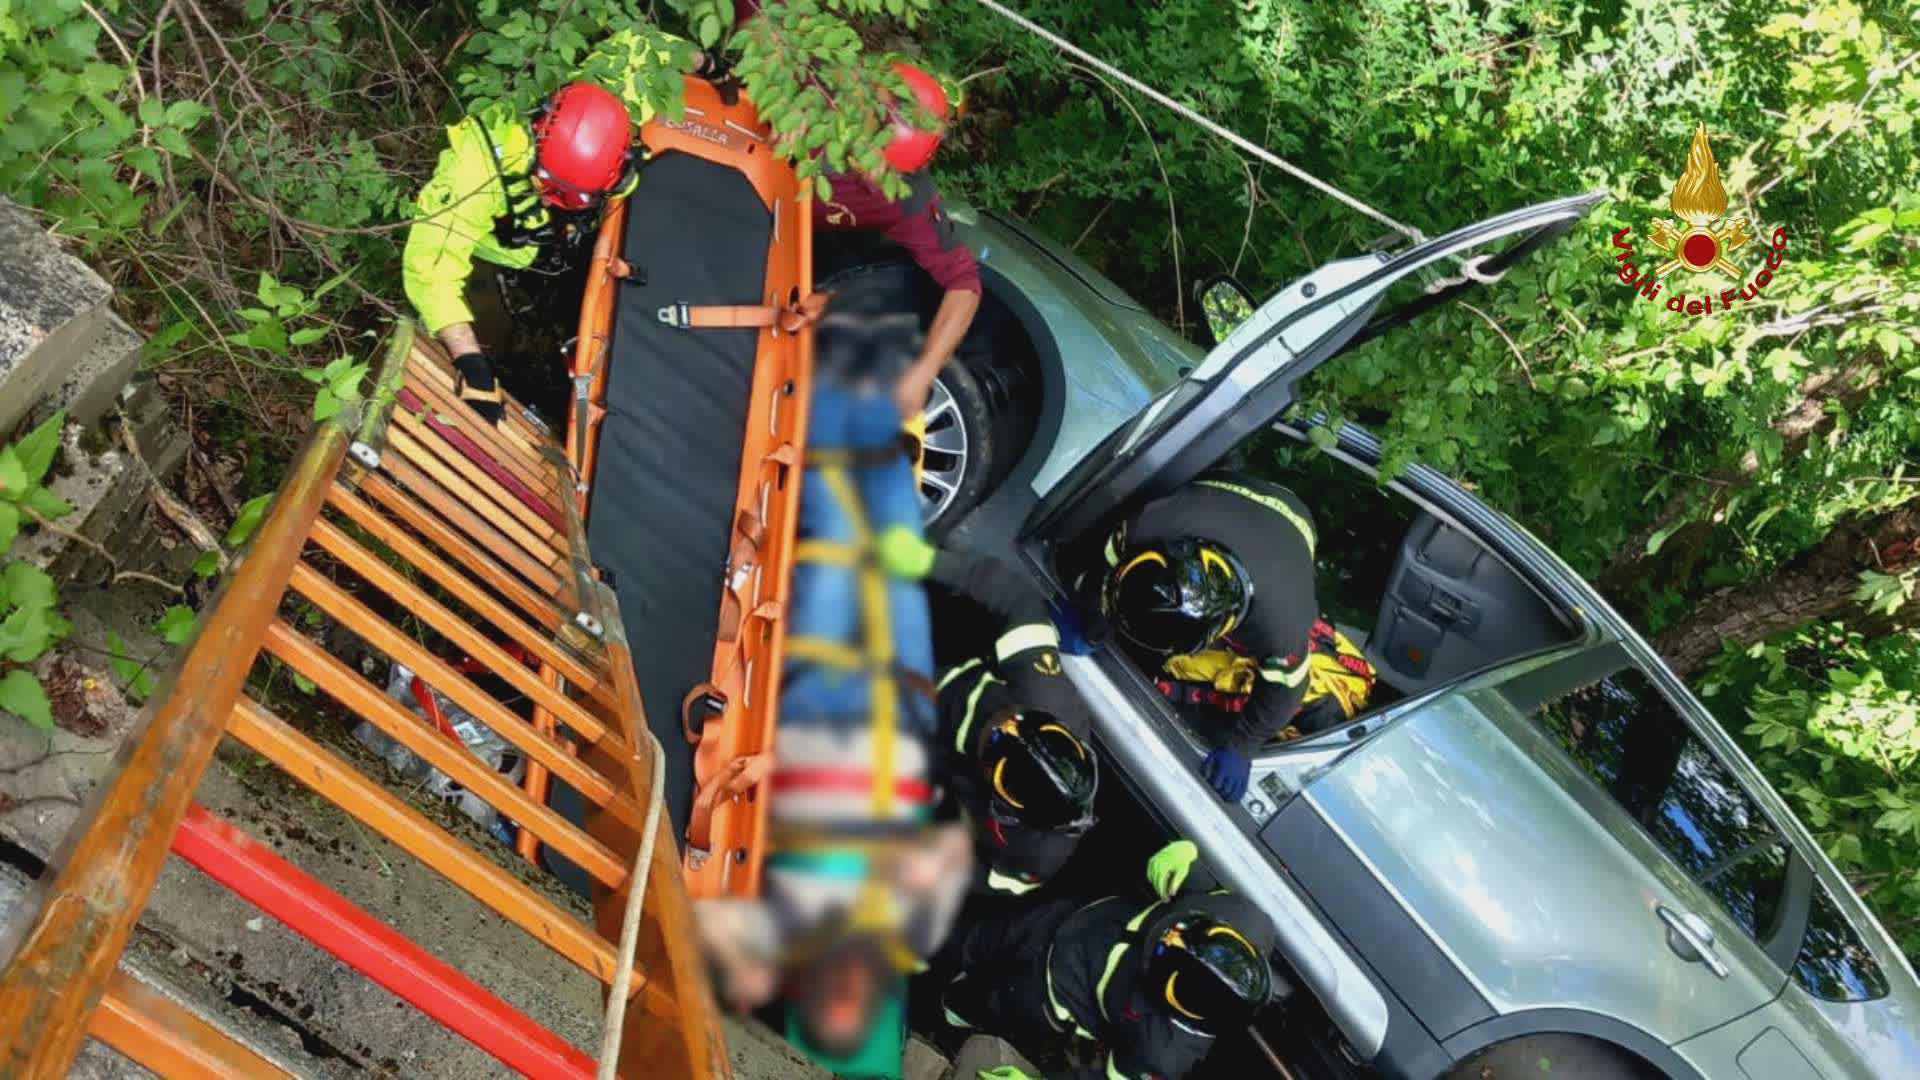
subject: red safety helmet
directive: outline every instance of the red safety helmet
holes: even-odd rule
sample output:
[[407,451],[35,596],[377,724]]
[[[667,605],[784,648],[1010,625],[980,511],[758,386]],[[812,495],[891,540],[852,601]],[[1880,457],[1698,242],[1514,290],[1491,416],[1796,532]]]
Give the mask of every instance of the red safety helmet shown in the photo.
[[[884,151],[885,161],[900,173],[918,172],[931,160],[941,141],[941,130],[925,131],[916,127],[895,108],[893,112],[893,136]],[[934,78],[919,68],[897,61],[892,65],[919,103],[932,114],[943,128],[949,116],[949,104],[946,92]]]
[[622,185],[629,164],[632,127],[627,109],[618,97],[598,85],[577,81],[561,88],[536,112],[531,127],[535,150],[534,176],[544,202],[568,210],[589,210]]

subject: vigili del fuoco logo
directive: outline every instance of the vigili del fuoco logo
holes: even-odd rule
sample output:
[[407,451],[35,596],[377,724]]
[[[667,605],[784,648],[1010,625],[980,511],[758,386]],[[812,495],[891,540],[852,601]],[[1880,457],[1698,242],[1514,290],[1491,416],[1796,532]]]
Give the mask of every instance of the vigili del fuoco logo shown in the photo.
[[[1787,231],[1776,227],[1767,248],[1748,248],[1754,239],[1746,215],[1728,216],[1728,199],[1710,148],[1707,129],[1700,123],[1693,134],[1684,171],[1674,187],[1669,204],[1678,220],[1655,220],[1645,241],[1655,252],[1638,251],[1629,228],[1623,228],[1611,237],[1618,280],[1649,302],[1662,303],[1671,312],[1696,316],[1727,310],[1739,302],[1756,300],[1770,284],[1786,259]],[[1750,273],[1739,264],[1763,254]],[[1714,290],[1715,278],[1733,285]],[[1698,287],[1699,293],[1689,295],[1688,287]],[[1663,302],[1661,293],[1671,287]]]

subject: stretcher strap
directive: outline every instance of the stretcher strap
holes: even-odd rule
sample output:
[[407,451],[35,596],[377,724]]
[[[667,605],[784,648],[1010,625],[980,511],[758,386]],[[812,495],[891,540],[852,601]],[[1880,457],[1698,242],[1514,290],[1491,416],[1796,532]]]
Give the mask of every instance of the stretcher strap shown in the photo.
[[694,305],[681,301],[657,309],[657,318],[662,324],[679,329],[731,328],[772,328],[779,332],[796,334],[814,324],[824,312],[830,293],[813,293],[793,305]]
[[765,524],[752,510],[742,510],[735,516],[734,541],[727,558],[721,610],[717,631],[720,642],[737,645],[749,607],[750,598],[746,590],[759,560],[759,554],[765,538]]
[[896,464],[903,459],[904,451],[901,446],[879,446],[854,449],[840,448],[812,448],[807,451],[806,458],[809,466],[864,467],[884,467]]
[[786,659],[816,664],[841,671],[868,672],[891,679],[904,689],[930,701],[936,700],[937,689],[932,680],[925,675],[904,667],[894,660],[883,669],[875,669],[870,654],[864,649],[817,637],[789,636],[785,645]]
[[694,798],[687,833],[689,846],[703,851],[710,850],[713,815],[720,803],[740,795],[767,780],[774,768],[774,757],[769,751],[735,757],[699,786]]
[[[733,529],[734,541],[728,555],[717,637],[718,648],[726,652],[724,664],[716,660],[719,677],[692,687],[680,703],[683,735],[691,745],[699,746],[706,733],[706,723],[723,715],[729,702],[743,696],[746,669],[741,646],[745,622],[751,617],[770,622],[780,618],[780,604],[771,601],[751,608],[748,592],[766,535],[764,521],[751,510],[740,510],[736,516]],[[734,758],[708,778],[697,790],[686,834],[689,847],[701,851],[710,850],[713,812],[719,803],[756,785],[771,768],[771,755],[765,753]],[[769,457],[794,456],[790,444],[784,444]],[[767,759],[744,772],[755,759]]]
[[[894,797],[895,740],[898,718],[893,676],[894,656],[886,574],[870,560],[858,569],[865,656],[874,683],[868,696],[872,715],[875,759],[873,773],[872,810],[875,817],[884,821],[892,816]],[[851,525],[856,544],[863,550],[869,550],[874,540],[865,510],[847,470],[836,465],[820,466],[820,475]]]

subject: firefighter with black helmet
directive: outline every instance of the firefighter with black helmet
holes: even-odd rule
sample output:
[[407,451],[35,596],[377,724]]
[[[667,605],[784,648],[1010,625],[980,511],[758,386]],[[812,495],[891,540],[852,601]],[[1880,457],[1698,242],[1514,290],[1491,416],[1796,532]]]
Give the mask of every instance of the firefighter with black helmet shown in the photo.
[[[947,1022],[1001,1036],[1018,1045],[1042,1043],[1069,1032],[1105,1045],[1104,1066],[1062,1074],[1070,1080],[1178,1080],[1191,1072],[1211,1050],[1218,1035],[1247,1025],[1284,991],[1268,960],[1277,936],[1272,923],[1254,903],[1224,890],[1182,889],[1198,850],[1190,841],[1176,841],[1149,860],[1148,877],[1158,899],[1144,906],[1129,897],[1109,897],[1091,903],[1066,898],[1006,911],[977,922],[959,939],[959,971],[943,994]],[[1022,1080],[1027,1074],[1010,1066],[989,1071],[994,1080]]]
[[1033,582],[1014,567],[992,556],[934,546],[898,531],[881,537],[882,560],[899,575],[927,580],[988,609],[1000,628],[991,653],[970,659],[946,672],[937,684],[939,739],[949,761],[948,777],[955,796],[973,821],[986,892],[1017,897],[1043,885],[1067,860],[1094,822],[1093,803],[1098,784],[1098,761],[1089,743],[1090,719],[1082,699],[1065,676],[1059,656],[1060,639],[1046,603]]
[[1097,610],[1126,647],[1159,669],[1160,688],[1180,705],[1199,706],[1214,745],[1203,765],[1203,776],[1224,799],[1237,802],[1246,792],[1253,754],[1296,720],[1309,689],[1311,638],[1319,613],[1314,580],[1315,525],[1306,504],[1283,486],[1240,474],[1223,472],[1208,475],[1146,505],[1108,537],[1103,551],[1106,569],[1098,578]]
[[[1077,735],[1051,713],[1014,705],[998,679],[984,687],[1002,700],[990,713],[978,703],[986,696],[956,691],[941,694],[943,734],[952,737],[957,767],[952,772],[954,791],[975,825],[985,889],[992,894],[1020,896],[1046,883],[1066,862],[1095,822],[1094,799],[1098,785],[1098,762],[1084,735]],[[975,704],[972,718],[965,715],[968,700]],[[974,685],[977,689],[992,676],[983,674]]]

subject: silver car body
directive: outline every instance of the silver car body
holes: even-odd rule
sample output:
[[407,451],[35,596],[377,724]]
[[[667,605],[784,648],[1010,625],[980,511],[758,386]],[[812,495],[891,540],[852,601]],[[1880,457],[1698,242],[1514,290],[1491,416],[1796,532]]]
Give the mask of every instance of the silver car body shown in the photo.
[[[1306,895],[1262,834],[1286,818],[1328,832],[1377,890],[1383,890],[1493,1015],[1464,1031],[1444,1030],[1450,1006],[1432,1005],[1417,1019],[1450,1060],[1489,1042],[1535,1030],[1580,1030],[1619,1041],[1673,1074],[1744,1079],[1920,1076],[1920,983],[1892,941],[1758,771],[1629,626],[1548,548],[1438,472],[1417,465],[1394,482],[1393,489],[1493,552],[1580,626],[1580,637],[1547,655],[1520,658],[1374,713],[1358,741],[1341,732],[1290,744],[1257,762],[1252,787],[1241,807],[1223,806],[1196,774],[1201,749],[1182,728],[1138,693],[1140,677],[1112,656],[1069,657],[1068,672],[1095,708],[1101,742],[1132,789],[1175,831],[1199,842],[1208,867],[1221,881],[1260,901],[1279,928],[1286,957],[1359,1058],[1379,1059],[1410,1021],[1405,979],[1372,968],[1324,913],[1339,897]],[[1886,997],[1847,1005],[1814,998],[1789,977],[1638,830],[1608,814],[1554,742],[1488,688],[1565,656],[1610,646],[1624,649],[1679,707],[1694,732],[1736,776],[1842,909],[1892,983]],[[980,256],[986,288],[1018,315],[1042,358],[1044,397],[1041,431],[1007,485],[960,526],[992,542],[1013,541],[1013,527],[1111,434],[1132,422],[1143,432],[1182,376],[1209,377],[1252,323],[1208,355],[1176,335],[1089,266],[1016,222],[955,206],[961,235]],[[1710,923],[1724,977],[1670,949],[1658,908],[1683,909]],[[1230,372],[1250,386],[1292,361],[1310,327],[1294,326],[1282,349]],[[1364,471],[1379,461],[1377,441],[1351,424],[1340,431],[1337,454]],[[1371,257],[1330,264],[1311,275],[1325,293],[1379,263]],[[1269,322],[1286,308],[1277,297],[1253,317]]]

